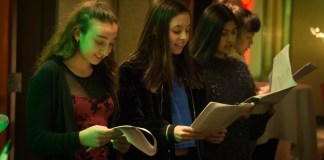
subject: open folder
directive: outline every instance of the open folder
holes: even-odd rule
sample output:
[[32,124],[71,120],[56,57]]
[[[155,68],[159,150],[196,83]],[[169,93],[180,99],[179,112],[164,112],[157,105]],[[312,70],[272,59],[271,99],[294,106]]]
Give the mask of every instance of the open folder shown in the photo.
[[306,64],[293,74],[292,75],[290,62],[289,57],[289,45],[287,45],[278,55],[274,57],[273,69],[271,74],[269,83],[270,87],[270,91],[269,93],[253,96],[243,102],[246,103],[254,102],[255,106],[253,107],[252,114],[260,114],[264,113],[274,104],[278,103],[288,94],[290,90],[297,86],[296,81],[301,78],[315,70],[317,68],[314,63],[310,62]]
[[273,64],[272,73],[271,73],[269,85],[270,89],[270,93],[253,96],[244,101],[246,103],[254,102],[255,106],[253,107],[252,114],[258,114],[265,113],[272,105],[277,103],[281,101],[289,92],[292,88],[293,88],[298,85],[297,84],[294,79],[291,70],[291,68],[289,56],[289,45],[287,45],[274,57]]
[[197,128],[202,131],[198,138],[201,139],[223,128],[227,127],[237,119],[252,109],[252,114],[262,114],[267,112],[274,104],[278,103],[288,94],[290,90],[297,86],[296,80],[306,75],[316,69],[316,67],[313,63],[309,63],[304,66],[300,69],[293,75],[292,75],[290,62],[289,57],[289,45],[286,45],[274,58],[273,67],[269,82],[270,92],[266,94],[258,95],[250,97],[244,101],[240,103],[235,105],[218,103],[219,102],[210,102],[199,115],[194,121],[190,127]]
[[237,119],[243,114],[250,110],[254,105],[253,103],[242,103],[235,105],[224,104],[215,102],[209,102],[209,103],[199,115],[191,125],[192,128],[199,128],[200,132],[200,133],[196,139],[203,139],[207,136],[223,128],[225,128],[235,121]]

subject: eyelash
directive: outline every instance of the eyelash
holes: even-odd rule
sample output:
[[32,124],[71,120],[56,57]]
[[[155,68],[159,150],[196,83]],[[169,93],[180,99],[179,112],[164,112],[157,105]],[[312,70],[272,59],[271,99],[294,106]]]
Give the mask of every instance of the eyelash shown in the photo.
[[97,44],[100,45],[104,45],[104,42],[100,41],[96,41]]
[[[181,34],[182,31],[172,31],[176,34]],[[187,33],[189,33],[191,31],[188,29],[184,31]]]
[[231,31],[233,32],[222,32],[221,35],[224,36],[228,34],[229,33],[234,35],[235,33],[236,35],[236,31]]
[[180,34],[182,32],[180,31],[172,31],[176,34]]

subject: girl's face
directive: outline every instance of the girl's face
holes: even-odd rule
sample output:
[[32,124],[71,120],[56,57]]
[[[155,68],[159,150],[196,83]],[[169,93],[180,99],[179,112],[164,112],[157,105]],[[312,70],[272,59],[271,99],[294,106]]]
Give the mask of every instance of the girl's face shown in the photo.
[[223,30],[221,34],[221,38],[216,52],[216,56],[219,57],[224,58],[225,55],[230,53],[234,46],[236,41],[236,36],[237,30],[236,25],[234,21],[228,21],[224,26]]
[[118,29],[118,25],[115,23],[112,24],[108,23],[103,23],[97,20],[91,20],[91,25],[86,33],[83,33],[79,31],[79,34],[76,33],[76,38],[79,38],[79,50],[82,57],[92,65],[96,65],[101,62],[102,59],[109,55],[109,54],[112,50],[114,42],[117,36]]
[[237,43],[236,41],[235,49],[239,54],[243,55],[246,51],[253,43],[253,41],[254,33],[245,31],[243,31],[237,38]]
[[190,17],[189,13],[185,12],[179,14],[173,18],[171,20],[169,26],[169,43],[172,54],[180,54],[188,41],[189,37],[190,25]]

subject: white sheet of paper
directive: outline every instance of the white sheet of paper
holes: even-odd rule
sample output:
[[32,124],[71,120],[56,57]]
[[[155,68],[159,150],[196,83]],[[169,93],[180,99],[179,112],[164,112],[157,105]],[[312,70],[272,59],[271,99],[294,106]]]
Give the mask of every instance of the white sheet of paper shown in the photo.
[[[123,126],[119,126],[112,128],[112,129],[116,131],[116,135],[114,136],[119,136],[124,135],[129,143],[130,143],[143,152],[148,155],[151,156],[155,155],[157,150],[157,143],[156,139],[151,132],[150,133],[147,129],[133,126],[129,125],[121,125]],[[155,144],[151,145],[142,132],[142,131],[147,133],[152,136],[154,143]],[[89,147],[87,150],[87,152],[93,149],[95,147]]]
[[253,109],[252,114],[260,114],[264,113],[274,104],[278,103],[288,94],[291,89],[297,86],[297,84],[294,79],[291,70],[291,68],[289,56],[289,44],[288,44],[274,57],[273,68],[269,77],[270,92],[266,94],[258,95],[251,97],[244,101],[244,102],[248,103],[249,102],[253,102],[255,103],[255,107]]
[[293,76],[291,70],[291,68],[289,56],[289,44],[288,44],[274,57],[272,73],[271,80],[271,85],[270,92],[277,92],[281,90],[296,86],[298,84],[294,81]]
[[223,128],[227,127],[242,115],[252,108],[254,104],[252,103],[242,103],[237,105],[233,105],[225,104],[214,102],[210,102],[199,115],[194,121],[191,125],[192,128],[196,128],[200,130],[201,132],[199,136],[195,139],[203,139],[207,136]]
[[[151,156],[155,155],[157,150],[157,142],[155,138],[152,134],[152,133],[147,130],[148,129],[133,126],[127,125],[121,125],[123,126],[118,126],[111,129],[116,130],[120,130],[124,135],[129,143],[130,143],[143,152],[148,155]],[[154,143],[155,144],[151,145],[142,132],[143,131],[147,133],[152,136]]]

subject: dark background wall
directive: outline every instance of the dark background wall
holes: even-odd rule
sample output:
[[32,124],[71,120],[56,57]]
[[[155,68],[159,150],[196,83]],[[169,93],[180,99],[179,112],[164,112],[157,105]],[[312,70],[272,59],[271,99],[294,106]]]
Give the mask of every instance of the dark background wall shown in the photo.
[[34,156],[27,147],[26,130],[26,98],[28,81],[31,76],[33,72],[33,67],[35,60],[37,56],[40,52],[42,48],[46,43],[53,32],[55,24],[57,20],[56,14],[57,6],[57,0],[17,0],[17,72],[22,73],[22,93],[17,93],[16,100],[16,121],[14,135],[14,144],[15,150],[14,154],[16,159],[34,159]]

